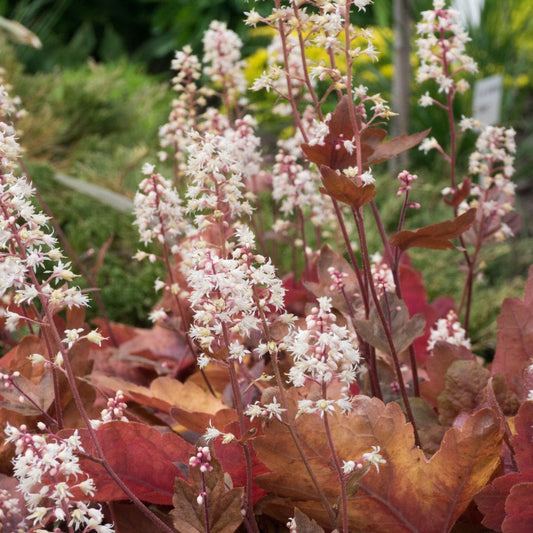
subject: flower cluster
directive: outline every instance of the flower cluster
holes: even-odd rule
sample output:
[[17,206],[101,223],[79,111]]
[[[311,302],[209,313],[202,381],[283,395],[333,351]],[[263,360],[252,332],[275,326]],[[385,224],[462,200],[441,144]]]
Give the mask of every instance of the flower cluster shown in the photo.
[[233,108],[242,94],[246,92],[247,86],[243,71],[245,62],[241,60],[242,42],[236,33],[228,29],[225,23],[218,21],[212,21],[203,37],[204,53],[204,62],[210,64],[203,70],[215,85],[221,88],[223,97],[227,106]]
[[442,341],[457,346],[463,346],[466,348],[470,349],[470,340],[466,336],[466,332],[459,322],[456,312],[450,309],[445,318],[438,319],[431,329],[428,341],[428,350],[432,351],[437,342]]
[[[191,213],[200,212],[194,217],[195,226],[202,231],[216,220],[224,219],[229,224],[243,215],[248,215],[252,214],[252,208],[244,193],[244,175],[245,169],[235,151],[239,149],[231,129],[226,136],[208,133],[202,136],[198,134],[193,134],[193,142],[186,169],[187,175],[192,179],[187,191],[187,211]],[[214,217],[205,215],[204,210],[213,213]]]
[[27,530],[27,528],[24,521],[18,523],[17,517],[19,517],[21,512],[19,498],[13,497],[11,493],[5,489],[0,489],[0,525],[7,530],[19,533]]
[[487,126],[482,129],[476,142],[476,149],[471,155],[469,161],[469,172],[476,177],[478,182],[471,188],[471,198],[460,206],[462,211],[473,207],[477,208],[476,224],[465,235],[465,241],[470,242],[476,242],[477,237],[484,242],[495,241],[501,241],[514,235],[513,229],[510,225],[513,215],[515,196],[515,185],[510,179],[514,172],[515,132],[512,128],[507,128],[492,126]]
[[[352,64],[358,57],[365,55],[373,61],[377,58],[377,51],[372,40],[373,36],[371,30],[357,28],[350,23],[350,9],[352,4],[363,10],[371,0],[361,0],[357,2],[318,2],[312,1],[294,2],[274,8],[270,15],[262,17],[254,9],[247,13],[247,24],[254,26],[260,22],[269,26],[277,32],[268,51],[268,69],[252,86],[252,90],[270,89],[286,100],[293,96],[317,104],[316,80],[329,81],[329,88],[326,95],[333,90],[352,89]],[[375,111],[382,116],[388,115],[390,110],[378,94],[364,99],[374,99]],[[276,111],[283,113],[287,106],[276,105]]]
[[298,210],[303,212],[310,209],[310,219],[315,226],[323,226],[329,222],[332,214],[331,203],[324,195],[319,192],[320,180],[318,173],[303,165],[292,155],[280,150],[277,154],[272,176],[273,197],[279,204],[279,209],[285,219],[295,216]]
[[113,398],[109,398],[107,402],[107,407],[101,411],[100,420],[91,420],[91,425],[94,429],[98,429],[102,425],[114,421],[128,422],[129,421],[125,415],[126,406],[124,394],[121,390],[118,390]]
[[[170,66],[176,73],[172,80],[172,86],[178,97],[173,100],[168,122],[160,128],[159,133],[161,148],[172,147],[174,153],[175,165],[179,165],[185,159],[185,151],[188,145],[188,131],[194,128],[197,116],[197,108],[205,105],[205,99],[200,93],[197,83],[201,75],[201,66],[199,60],[192,52],[190,46],[186,46],[181,52],[177,50]],[[169,155],[164,151],[159,154],[162,161]]]
[[[421,83],[431,79],[435,80],[439,88],[439,93],[444,93],[453,97],[457,93],[464,93],[469,87],[468,81],[458,77],[462,72],[473,73],[477,72],[477,64],[465,53],[465,44],[470,40],[462,25],[458,11],[445,8],[445,0],[433,0],[433,9],[422,12],[422,20],[417,26],[417,32],[420,37],[416,42],[417,46],[417,53],[422,63],[417,72],[417,81]],[[420,105],[425,106],[433,105],[435,101],[427,92],[420,100]]]
[[[170,182],[154,171],[154,166],[146,163],[143,167],[143,173],[147,176],[140,184],[134,200],[135,223],[138,227],[141,240],[145,245],[155,240],[160,243],[166,245],[173,251],[177,251],[177,244],[179,240],[188,230],[189,226],[183,209],[181,200],[175,188],[173,188]],[[141,255],[139,259],[145,257]]]
[[277,400],[275,395],[270,403],[261,404],[258,400],[253,404],[249,405],[245,412],[246,415],[249,416],[252,422],[254,418],[271,419],[275,418],[281,422],[281,415],[286,409],[281,408],[281,404]]
[[29,433],[24,425],[18,429],[8,424],[5,429],[6,442],[15,443],[14,476],[19,480],[19,490],[23,495],[30,514],[25,518],[37,526],[46,527],[51,521],[80,532],[113,533],[112,525],[103,523],[104,517],[102,511],[74,498],[73,490],[88,496],[94,495],[95,488],[93,480],[82,471],[76,453],[84,451],[77,431],[66,440],[49,433],[42,422],[37,425],[43,433],[38,435]]
[[204,366],[209,362],[209,358],[227,350],[227,357],[241,362],[250,352],[243,343],[253,330],[259,330],[263,319],[272,313],[282,311],[284,290],[271,262],[260,255],[252,252],[253,236],[248,228],[244,227],[237,234],[238,242],[229,258],[220,257],[203,241],[199,241],[189,257],[191,269],[187,279],[190,289],[190,304],[194,314],[193,323],[189,333],[205,353],[199,359],[200,366]]
[[[4,121],[6,116],[0,116],[0,296],[14,290],[13,303],[31,305],[35,299],[40,299],[51,313],[64,307],[81,306],[87,305],[88,298],[76,287],[68,287],[68,283],[76,277],[70,267],[70,263],[62,263],[62,252],[57,247],[57,241],[47,226],[48,217],[36,210],[32,202],[34,189],[25,177],[17,175],[18,163],[21,152],[13,125]],[[6,328],[12,330],[16,328],[21,317],[13,311],[6,311]],[[12,114],[13,110],[6,102],[5,89],[1,88],[2,113]]]
[[211,464],[211,455],[209,447],[205,446],[203,447],[198,447],[196,455],[192,456],[189,461],[189,466],[193,468],[199,468],[202,477],[203,483],[203,487],[202,491],[198,494],[197,501],[198,505],[203,505],[207,496],[206,485],[204,478],[204,474],[213,470],[213,466]]
[[360,355],[356,338],[346,327],[336,324],[336,316],[332,311],[330,298],[324,297],[318,299],[318,306],[313,308],[306,318],[306,329],[298,328],[287,335],[284,341],[288,351],[293,357],[294,363],[288,374],[289,381],[296,387],[300,387],[309,381],[326,387],[335,380],[345,387],[341,397],[334,400],[324,397],[316,401],[308,399],[299,401],[299,414],[317,412],[322,416],[326,413],[334,411],[337,406],[344,412],[351,410],[351,402],[348,392],[348,388],[356,379],[356,370],[360,360]]
[[371,271],[374,284],[380,297],[388,292],[391,293],[395,292],[396,288],[392,271],[390,267],[383,259],[380,253],[375,253],[372,257]]

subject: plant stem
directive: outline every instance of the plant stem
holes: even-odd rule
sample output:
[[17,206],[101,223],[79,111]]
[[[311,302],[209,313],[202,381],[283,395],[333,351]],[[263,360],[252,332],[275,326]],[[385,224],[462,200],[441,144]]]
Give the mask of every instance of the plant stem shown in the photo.
[[208,499],[207,489],[205,477],[205,473],[201,471],[201,476],[203,496],[204,515],[205,523],[205,532],[210,533],[210,522],[209,518]]
[[[252,470],[253,468],[251,456],[251,444],[249,440],[242,445],[245,458],[246,468],[246,482],[244,506],[249,523],[250,530],[255,533],[259,532],[253,509],[252,482],[253,484]],[[240,437],[243,438],[246,432],[244,413],[237,375],[234,366],[233,361],[229,360],[227,363],[230,377],[230,382],[234,398],[234,402],[238,420],[240,433]]]
[[[323,419],[325,431],[327,437],[328,443],[333,460],[336,472],[338,477],[341,490],[342,512],[342,529],[343,533],[349,533],[348,524],[348,517],[347,498],[346,485],[342,469],[334,445],[328,420],[328,414],[324,413]],[[326,388],[325,384],[322,385],[324,399],[327,399]]]
[[[288,428],[294,443],[319,496],[323,506],[328,516],[332,528],[334,528],[337,520],[334,512],[308,460],[297,432],[289,419],[286,423],[286,427]],[[278,355],[277,350],[271,355],[272,359],[272,364],[277,383],[280,393],[280,401],[282,406],[286,413],[288,413],[288,403],[283,382],[279,368]]]
[[379,316],[390,350],[398,382],[408,418],[413,427],[414,436],[416,445],[420,447],[420,441],[416,425],[407,394],[398,357],[390,329],[380,304],[379,300],[371,275],[371,269],[368,252],[363,218],[359,210],[354,210],[354,214],[357,228],[361,245],[361,253],[363,261],[368,278],[368,282],[376,310]]

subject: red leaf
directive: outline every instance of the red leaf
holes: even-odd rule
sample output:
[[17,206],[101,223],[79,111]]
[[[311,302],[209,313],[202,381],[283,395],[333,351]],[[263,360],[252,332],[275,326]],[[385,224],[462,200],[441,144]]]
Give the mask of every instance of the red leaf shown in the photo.
[[479,509],[484,516],[481,524],[493,530],[501,531],[501,527],[506,515],[505,510],[505,502],[509,494],[512,487],[523,478],[522,474],[516,473],[512,473],[498,478],[481,490],[475,497],[475,501]]
[[503,301],[501,312],[498,318],[497,348],[491,370],[494,375],[499,372],[504,375],[509,388],[515,392],[522,401],[527,396],[528,392],[525,388],[523,378],[524,372],[530,364],[533,357],[533,265],[529,271],[528,280],[526,284],[524,299],[514,298],[507,298]]
[[414,231],[406,230],[395,233],[389,238],[391,245],[399,247],[403,251],[413,247],[442,250],[456,248],[451,242],[451,239],[458,237],[472,225],[475,219],[476,209],[472,208],[455,219],[427,226]]
[[[243,449],[241,445],[236,442],[232,442],[228,444],[223,444],[218,438],[214,443],[215,454],[225,472],[227,472],[231,478],[234,487],[246,487],[246,463]],[[252,448],[252,476],[254,481],[252,484],[252,496],[254,504],[267,493],[254,482],[258,475],[259,476],[268,472],[268,468],[259,460],[254,450]],[[238,431],[238,427],[235,425],[224,428],[224,431]],[[214,423],[215,427],[220,427]]]
[[531,533],[533,530],[533,482],[527,483],[520,483],[512,487],[508,498],[505,503],[505,510],[507,515],[502,524],[502,533]]
[[[146,502],[171,506],[174,489],[175,478],[186,478],[175,463],[187,464],[190,456],[194,451],[192,446],[174,433],[161,433],[156,429],[141,423],[114,421],[102,425],[97,431],[97,436],[107,461],[120,478],[137,497]],[[124,492],[120,489],[101,465],[90,460],[81,458],[80,462],[83,471],[93,478],[97,489],[91,501],[113,501],[129,499]],[[85,452],[98,458],[95,447],[86,429],[80,429],[79,433]],[[72,429],[59,434],[63,437],[72,433]]]
[[533,402],[529,401],[522,404],[515,419],[516,434],[512,438],[512,442],[515,453],[515,459],[521,472],[529,470],[533,470]]
[[[533,508],[533,445],[533,402],[525,402],[520,408],[515,421],[516,434],[510,440],[515,453],[515,458],[517,465],[520,469],[520,473],[512,473],[499,477],[481,491],[475,498],[477,504],[480,510],[484,515],[483,524],[493,529],[506,531],[510,533],[521,532],[528,532],[533,530],[533,515],[525,510]],[[519,516],[523,516],[523,522],[519,521]],[[528,525],[521,529],[521,524]]]
[[327,166],[321,165],[320,170],[324,187],[325,188],[320,191],[327,194],[339,201],[347,204],[357,209],[361,207],[372,200],[376,194],[376,189],[373,184],[363,185],[359,186],[352,180],[340,173],[336,172]]

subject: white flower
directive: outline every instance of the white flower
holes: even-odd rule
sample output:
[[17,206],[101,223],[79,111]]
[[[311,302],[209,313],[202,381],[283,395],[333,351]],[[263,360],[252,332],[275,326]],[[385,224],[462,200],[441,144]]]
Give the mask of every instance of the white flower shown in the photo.
[[65,329],[65,338],[61,341],[66,344],[67,344],[69,349],[70,349],[75,342],[79,339],[79,333],[83,332],[83,328],[78,328],[76,329]]
[[388,463],[382,456],[379,452],[380,452],[380,446],[372,446],[372,451],[362,454],[362,460],[367,461],[370,465],[375,466],[377,471],[379,472],[379,465]]
[[357,463],[351,460],[349,461],[344,461],[343,459],[343,464],[342,469],[344,474],[347,475],[354,471],[356,467]]

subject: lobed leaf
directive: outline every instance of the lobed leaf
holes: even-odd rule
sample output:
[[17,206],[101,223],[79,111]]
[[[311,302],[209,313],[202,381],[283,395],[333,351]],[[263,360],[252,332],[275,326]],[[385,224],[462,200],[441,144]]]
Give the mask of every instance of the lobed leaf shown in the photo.
[[188,381],[184,383],[166,376],[154,379],[149,387],[142,387],[118,378],[93,374],[91,381],[102,387],[116,391],[121,390],[127,398],[140,404],[167,413],[171,413],[174,418],[191,430],[202,433],[209,424],[209,420],[220,411],[228,411],[228,422],[236,418],[230,414],[234,413],[234,409],[229,409],[218,399],[194,383]]
[[[359,482],[359,490],[349,501],[348,513],[350,531],[439,533],[449,531],[475,495],[486,483],[499,463],[502,434],[497,418],[490,409],[483,409],[468,417],[462,427],[449,429],[444,437],[439,451],[428,461],[420,449],[415,447],[411,425],[407,423],[399,405],[392,403],[385,405],[378,399],[359,395],[354,401],[353,411],[346,415],[334,414],[328,417],[332,437],[340,460],[357,460],[373,446],[380,446],[381,453],[387,462],[377,473],[373,467]],[[301,459],[285,426],[277,421],[265,428],[265,435],[255,440],[254,445],[259,457],[271,471],[256,481],[277,498],[271,512],[278,512],[284,508],[287,517],[291,515],[294,505],[324,528],[331,526]],[[303,415],[294,422],[307,457],[320,484],[332,505],[337,503],[339,495],[338,483],[320,418],[315,415]],[[291,391],[290,398],[296,401],[295,392]]]
[[471,190],[471,185],[472,183],[470,178],[466,177],[463,180],[463,181],[459,187],[452,193],[450,198],[445,197],[444,201],[448,206],[458,207],[464,199],[465,200],[469,195]]
[[[213,470],[204,474],[206,483],[207,505],[209,520],[209,531],[213,533],[233,533],[237,530],[243,519],[241,512],[243,496],[243,488],[227,490],[224,478],[224,473],[218,461],[214,458],[210,461]],[[173,524],[180,533],[204,533],[207,529],[205,521],[205,504],[199,504],[197,500],[198,496],[203,490],[202,480],[198,468],[190,468],[190,484],[182,479],[176,479],[175,490],[172,502],[174,507],[170,514],[173,520]]]

